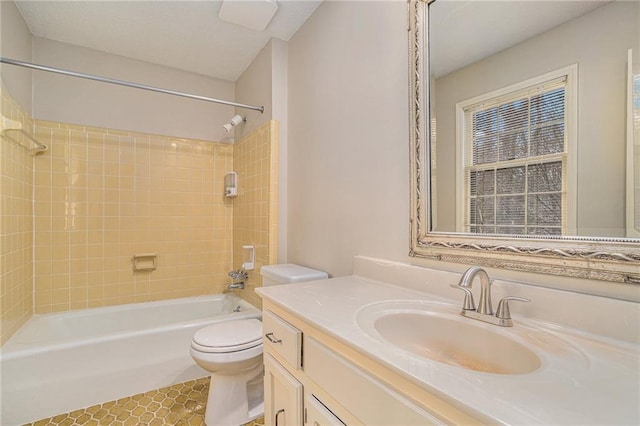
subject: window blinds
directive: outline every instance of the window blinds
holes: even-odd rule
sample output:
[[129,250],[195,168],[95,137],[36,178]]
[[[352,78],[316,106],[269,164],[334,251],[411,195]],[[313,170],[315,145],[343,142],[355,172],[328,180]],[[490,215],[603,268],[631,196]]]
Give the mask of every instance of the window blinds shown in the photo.
[[465,226],[469,232],[480,233],[561,235],[565,212],[566,153],[567,149],[566,126],[566,76],[507,94],[491,98],[467,107],[464,111],[464,137],[465,203],[467,207]]

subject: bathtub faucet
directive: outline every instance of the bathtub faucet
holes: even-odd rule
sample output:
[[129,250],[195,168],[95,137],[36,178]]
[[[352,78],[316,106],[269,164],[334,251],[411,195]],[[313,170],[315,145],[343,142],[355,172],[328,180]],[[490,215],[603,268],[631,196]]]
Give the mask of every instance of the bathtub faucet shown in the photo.
[[232,283],[228,285],[228,290],[237,289],[244,289],[245,285],[244,281],[248,278],[248,272],[241,269],[233,270],[228,273],[228,276],[232,279]]

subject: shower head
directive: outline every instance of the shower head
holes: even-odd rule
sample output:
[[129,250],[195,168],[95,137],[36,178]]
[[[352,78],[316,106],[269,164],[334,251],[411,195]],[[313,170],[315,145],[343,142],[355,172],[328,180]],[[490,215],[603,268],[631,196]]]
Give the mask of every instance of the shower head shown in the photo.
[[246,117],[243,117],[239,115],[235,115],[231,120],[230,123],[224,124],[223,127],[224,128],[226,132],[230,132],[233,128],[234,127],[243,122],[246,122]]

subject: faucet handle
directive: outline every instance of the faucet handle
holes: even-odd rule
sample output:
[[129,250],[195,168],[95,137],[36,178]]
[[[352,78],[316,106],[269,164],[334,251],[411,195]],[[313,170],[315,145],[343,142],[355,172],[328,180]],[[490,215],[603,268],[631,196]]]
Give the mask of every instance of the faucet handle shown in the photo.
[[509,296],[501,299],[498,304],[496,313],[496,317],[500,319],[511,319],[511,316],[508,302],[511,301],[530,302],[531,300],[527,298],[513,296]]
[[454,284],[450,284],[450,287],[461,290],[465,292],[465,295],[463,303],[463,310],[475,310],[476,308],[472,292],[469,288]]

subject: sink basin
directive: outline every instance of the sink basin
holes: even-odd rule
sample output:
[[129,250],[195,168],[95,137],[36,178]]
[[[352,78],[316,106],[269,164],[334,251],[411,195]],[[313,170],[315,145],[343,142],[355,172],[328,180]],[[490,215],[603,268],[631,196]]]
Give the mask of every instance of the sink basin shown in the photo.
[[361,329],[370,336],[410,355],[469,370],[497,374],[525,374],[540,368],[540,360],[537,354],[508,335],[512,329],[483,323],[459,316],[459,310],[446,305],[407,301],[376,304],[365,307],[357,314],[357,322]]

